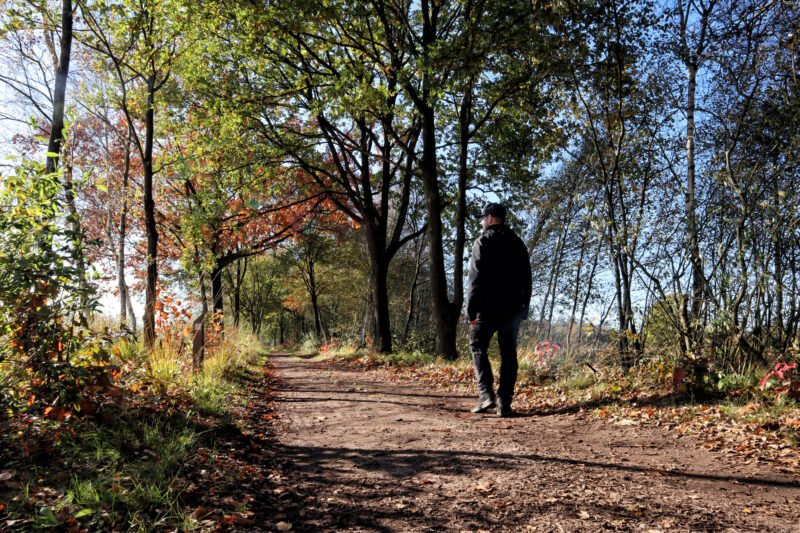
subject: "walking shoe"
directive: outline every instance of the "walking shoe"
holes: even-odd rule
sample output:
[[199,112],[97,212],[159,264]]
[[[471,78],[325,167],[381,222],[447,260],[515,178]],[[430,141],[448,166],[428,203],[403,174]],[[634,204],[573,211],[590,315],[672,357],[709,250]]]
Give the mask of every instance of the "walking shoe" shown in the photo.
[[497,402],[496,412],[499,417],[507,418],[515,415],[514,411],[510,408],[509,402],[505,402],[501,400]]
[[495,400],[491,398],[485,398],[483,399],[479,399],[477,405],[471,409],[470,412],[475,413],[482,413],[486,412],[491,409],[495,408],[496,406]]

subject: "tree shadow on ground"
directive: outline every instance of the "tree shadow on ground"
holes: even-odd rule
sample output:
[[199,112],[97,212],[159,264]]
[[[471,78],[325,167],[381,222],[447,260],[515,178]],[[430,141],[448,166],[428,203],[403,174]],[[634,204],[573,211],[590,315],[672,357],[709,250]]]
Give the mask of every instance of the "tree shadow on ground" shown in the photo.
[[729,518],[676,499],[664,499],[637,506],[602,498],[592,502],[582,502],[572,498],[558,499],[544,498],[534,489],[525,495],[515,491],[513,501],[504,501],[503,486],[486,493],[468,489],[454,492],[435,484],[449,476],[460,475],[476,480],[486,476],[501,478],[506,473],[523,468],[536,472],[559,470],[564,473],[563,488],[570,489],[571,479],[589,471],[622,478],[626,473],[675,479],[678,483],[693,479],[770,488],[800,488],[800,484],[755,477],[723,476],[536,454],[516,454],[427,450],[397,450],[299,446],[281,446],[277,453],[296,469],[291,474],[298,492],[291,511],[299,531],[315,531],[327,528],[375,531],[389,531],[421,529],[430,531],[484,529],[514,530],[548,515],[556,515],[568,521],[578,516],[591,517],[592,524],[579,530],[620,530],[620,521],[658,522],[670,519],[689,529],[718,530],[736,526]]

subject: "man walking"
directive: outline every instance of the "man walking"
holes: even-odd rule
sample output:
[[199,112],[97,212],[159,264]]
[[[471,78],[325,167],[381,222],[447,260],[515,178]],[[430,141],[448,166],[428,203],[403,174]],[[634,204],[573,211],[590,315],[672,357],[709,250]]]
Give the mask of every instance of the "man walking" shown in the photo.
[[[496,407],[498,415],[502,417],[512,416],[511,403],[518,371],[517,352],[517,340],[520,323],[527,318],[532,288],[530,260],[527,249],[523,242],[505,223],[507,213],[503,205],[489,202],[482,211],[480,221],[484,232],[474,243],[470,265],[466,306],[466,313],[470,326],[470,342],[479,394],[478,404],[470,411],[480,414]],[[496,398],[493,388],[493,377],[488,355],[489,342],[496,331],[501,359],[499,382]]]

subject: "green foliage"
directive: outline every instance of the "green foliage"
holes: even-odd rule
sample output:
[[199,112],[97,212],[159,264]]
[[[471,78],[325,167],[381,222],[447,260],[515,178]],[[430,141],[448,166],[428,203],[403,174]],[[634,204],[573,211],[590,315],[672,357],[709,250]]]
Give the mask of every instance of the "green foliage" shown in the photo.
[[394,366],[407,367],[431,365],[442,360],[436,357],[430,352],[423,352],[416,350],[412,351],[399,351],[389,354],[381,354],[376,357],[381,361]]
[[722,393],[727,393],[739,391],[754,391],[756,386],[758,385],[759,377],[758,373],[754,371],[729,372],[713,371],[706,375],[706,383],[708,387]]
[[317,351],[322,345],[321,339],[319,339],[313,331],[307,331],[303,336],[300,342],[299,349],[302,353],[313,353]]
[[643,329],[647,334],[648,345],[652,348],[675,351],[680,349],[680,329],[679,318],[681,314],[681,306],[686,304],[684,296],[669,295],[654,304],[645,319]]
[[587,389],[592,386],[597,382],[597,376],[594,372],[584,371],[572,376],[563,384],[565,388],[578,391]]
[[[107,361],[106,337],[89,332],[86,315],[98,306],[93,288],[81,284],[76,264],[83,251],[82,236],[71,230],[60,197],[61,186],[58,174],[45,174],[42,164],[22,160],[0,186],[0,368],[0,398],[19,401],[22,394],[29,394],[51,401],[56,397],[63,404],[76,402],[79,398],[77,387],[90,378],[92,373],[86,366]],[[36,388],[29,391],[19,385],[20,380],[33,383]]]

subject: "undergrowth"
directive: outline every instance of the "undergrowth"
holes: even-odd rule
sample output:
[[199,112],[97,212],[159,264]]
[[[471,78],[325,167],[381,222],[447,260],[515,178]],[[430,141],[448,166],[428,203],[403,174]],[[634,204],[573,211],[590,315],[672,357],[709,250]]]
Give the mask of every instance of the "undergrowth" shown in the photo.
[[249,335],[232,332],[210,348],[202,372],[193,373],[185,344],[161,343],[149,354],[137,343],[122,338],[111,347],[112,359],[102,367],[109,369],[108,384],[83,391],[84,405],[82,409],[40,410],[34,404],[17,406],[0,438],[0,529],[26,530],[44,528],[143,531],[170,529],[186,530],[194,528],[194,517],[184,514],[179,497],[186,484],[185,466],[203,440],[204,426],[197,423],[201,416],[226,417],[243,387],[237,378],[254,360],[261,345]]

